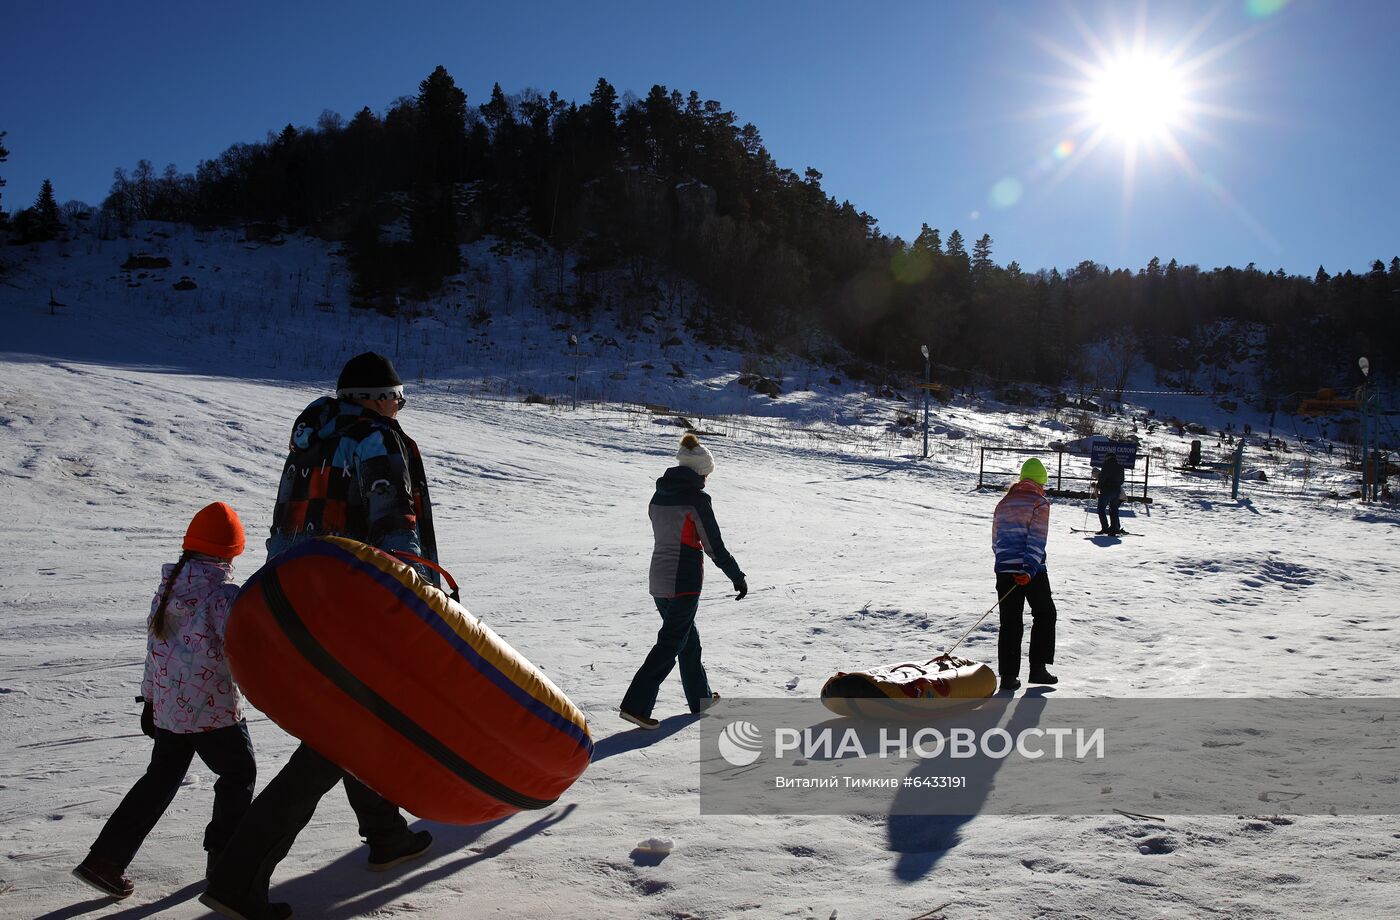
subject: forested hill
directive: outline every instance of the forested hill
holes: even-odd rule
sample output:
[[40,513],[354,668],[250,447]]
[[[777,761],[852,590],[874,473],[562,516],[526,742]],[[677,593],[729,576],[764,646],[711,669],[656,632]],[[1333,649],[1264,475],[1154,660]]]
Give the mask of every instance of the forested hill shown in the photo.
[[[925,228],[911,243],[878,232],[876,218],[826,194],[816,168],[798,172],[774,162],[753,124],[743,124],[719,102],[654,85],[644,97],[622,96],[603,78],[583,103],[529,89],[508,97],[497,84],[486,101],[473,105],[442,66],[379,115],[366,106],[348,120],[326,111],[314,128],[287,126],[258,144],[236,144],[187,175],[142,161],[131,173],[119,168],[102,214],[117,232],[139,218],[204,223],[265,222],[345,241],[359,303],[392,311],[400,298],[430,297],[463,267],[457,244],[491,234],[508,246],[552,247],[572,255],[555,288],[560,307],[587,312],[603,301],[651,306],[662,291],[683,283],[693,290],[691,322],[717,338],[743,327],[764,342],[819,357],[828,342],[887,367],[923,370],[915,343],[929,342],[936,363],[1002,377],[1057,383],[1075,374],[1087,344],[1110,341],[1151,359],[1165,382],[1188,381],[1223,319],[1263,323],[1269,329],[1262,356],[1269,389],[1279,393],[1352,380],[1357,355],[1367,354],[1380,374],[1393,375],[1400,353],[1400,257],[1374,261],[1368,274],[1305,277],[1248,267],[1206,268],[1153,258],[1147,266],[1110,269],[1087,260],[1063,272],[997,263],[990,235],[967,241],[956,228]],[[15,234],[25,239],[58,231],[48,201],[15,215]]]

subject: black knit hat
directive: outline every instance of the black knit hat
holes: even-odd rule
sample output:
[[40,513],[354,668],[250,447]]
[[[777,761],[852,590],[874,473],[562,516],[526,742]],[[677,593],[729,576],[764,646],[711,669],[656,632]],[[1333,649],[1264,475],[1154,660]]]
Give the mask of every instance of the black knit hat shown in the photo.
[[355,356],[346,363],[337,381],[337,397],[351,399],[383,400],[403,396],[402,382],[389,359],[377,353],[369,352]]

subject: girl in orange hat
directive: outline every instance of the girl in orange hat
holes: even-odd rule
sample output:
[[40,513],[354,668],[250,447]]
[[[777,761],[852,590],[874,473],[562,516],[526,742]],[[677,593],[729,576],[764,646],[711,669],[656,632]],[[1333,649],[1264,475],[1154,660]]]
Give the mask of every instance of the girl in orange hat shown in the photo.
[[229,610],[240,588],[232,579],[232,561],[244,551],[245,539],[241,522],[231,506],[219,501],[199,510],[188,528],[179,561],[163,566],[161,581],[153,598],[148,622],[147,652],[142,689],[141,731],[155,739],[150,765],[116,809],[73,875],[117,900],[130,896],[135,888],[123,872],[174,797],[196,753],[216,776],[213,816],[203,837],[210,867],[250,805],[257,773],[250,737],[241,709],[241,699],[224,658],[223,641]]

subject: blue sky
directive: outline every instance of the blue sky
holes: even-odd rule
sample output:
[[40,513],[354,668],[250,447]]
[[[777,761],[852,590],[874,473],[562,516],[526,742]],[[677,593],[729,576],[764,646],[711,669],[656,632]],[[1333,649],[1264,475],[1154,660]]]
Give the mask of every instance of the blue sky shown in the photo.
[[[497,81],[508,94],[530,87],[583,102],[599,76],[641,97],[655,83],[715,100],[758,127],[779,165],[821,170],[826,192],[875,216],[884,232],[912,239],[923,222],[971,240],[989,232],[997,263],[1066,268],[1084,259],[1138,269],[1154,256],[1208,268],[1249,263],[1311,275],[1320,263],[1333,273],[1400,256],[1400,120],[1394,117],[1400,4],[1375,0],[1233,0],[1145,4],[1129,2],[688,3],[518,1],[510,3],[267,3],[9,4],[4,16],[0,120],[12,156],[0,168],[4,209],[30,205],[43,178],[52,178],[59,199],[101,202],[117,166],[130,169],[141,157],[189,171],[235,142],[257,141],[286,124],[313,125],[324,108],[350,116],[365,104],[380,112],[442,63],[477,105]],[[1171,123],[1121,124],[1123,110],[1085,105],[1125,87],[1132,117],[1175,109]],[[1125,149],[1137,137],[1136,165],[1127,179]]]

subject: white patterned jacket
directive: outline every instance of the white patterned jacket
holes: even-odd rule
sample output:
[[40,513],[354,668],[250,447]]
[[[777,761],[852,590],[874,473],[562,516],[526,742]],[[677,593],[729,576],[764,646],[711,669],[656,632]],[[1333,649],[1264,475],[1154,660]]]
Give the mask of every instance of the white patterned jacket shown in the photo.
[[224,635],[230,609],[240,587],[232,581],[232,566],[198,554],[189,559],[177,576],[165,613],[168,639],[156,639],[149,627],[175,563],[164,565],[147,621],[147,653],[141,695],[152,702],[155,726],[176,733],[203,732],[236,724],[242,717],[242,697],[234,683],[224,655]]

